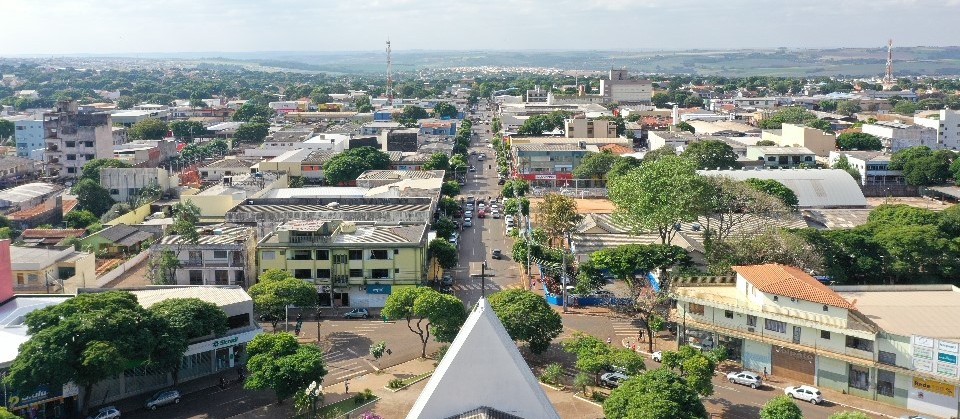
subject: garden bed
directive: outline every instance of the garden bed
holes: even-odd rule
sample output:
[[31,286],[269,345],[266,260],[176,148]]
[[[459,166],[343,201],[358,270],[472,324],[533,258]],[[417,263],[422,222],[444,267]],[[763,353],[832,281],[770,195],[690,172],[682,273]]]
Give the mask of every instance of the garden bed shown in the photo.
[[365,408],[378,401],[380,397],[373,396],[373,398],[359,405],[358,405],[353,397],[348,398],[340,401],[323,406],[317,411],[317,417],[325,417],[339,411],[338,416],[347,415],[355,411]]
[[391,391],[396,392],[404,389],[412,385],[429,377],[434,373],[431,371],[426,373],[416,376],[405,379],[399,381],[400,385],[395,387],[385,386],[385,388]]

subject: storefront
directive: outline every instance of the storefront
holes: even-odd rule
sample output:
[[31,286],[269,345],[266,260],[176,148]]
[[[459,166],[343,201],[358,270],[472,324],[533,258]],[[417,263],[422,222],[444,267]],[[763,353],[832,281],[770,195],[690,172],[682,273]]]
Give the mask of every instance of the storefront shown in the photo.
[[8,394],[4,394],[5,403],[9,411],[20,417],[28,419],[42,418],[47,419],[55,419],[72,417],[72,413],[76,411],[77,403],[78,388],[72,384],[67,384],[58,389],[47,386],[41,386],[27,394],[18,394],[11,389]]
[[385,306],[387,298],[395,291],[405,288],[412,287],[416,285],[403,285],[370,284],[353,286],[349,291],[349,297],[352,307],[367,308],[381,308]]
[[180,379],[184,380],[211,374],[224,370],[231,369],[246,362],[246,344],[263,331],[260,328],[253,330],[190,345],[184,354],[180,372]]

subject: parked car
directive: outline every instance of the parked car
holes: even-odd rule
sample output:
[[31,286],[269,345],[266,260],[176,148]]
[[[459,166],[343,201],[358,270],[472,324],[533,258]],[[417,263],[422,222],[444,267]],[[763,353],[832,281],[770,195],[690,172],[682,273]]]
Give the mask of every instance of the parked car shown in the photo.
[[492,258],[495,259],[502,259],[502,253],[500,249],[493,249],[491,255]]
[[495,210],[491,212],[492,218],[496,219],[500,218],[500,213],[497,211]]
[[792,398],[809,402],[815,405],[821,403],[823,400],[821,392],[815,387],[804,385],[799,386],[791,386],[784,389],[784,394]]
[[756,373],[748,371],[743,371],[739,372],[732,372],[726,375],[729,382],[742,385],[748,386],[754,389],[762,386],[762,379],[760,375]]
[[481,209],[478,211],[477,218],[485,218],[486,214],[486,212],[482,209]]
[[155,410],[159,407],[171,404],[179,404],[181,395],[179,391],[174,389],[161,391],[157,393],[147,401],[146,408],[150,410]]
[[467,209],[464,213],[464,218],[472,218],[473,214],[473,212],[472,208],[468,207],[468,211]]
[[505,230],[505,235],[509,236],[513,234],[514,228],[515,227],[507,227]]
[[472,218],[468,217],[466,217],[463,221],[463,226],[466,227],[472,227]]
[[361,308],[355,308],[349,312],[345,313],[343,317],[346,318],[362,318],[364,319],[369,318],[369,313],[367,309]]
[[120,418],[121,414],[119,410],[114,406],[107,406],[102,408],[96,413],[87,417],[87,419],[109,419]]
[[662,362],[662,351],[657,351],[651,354],[651,356],[652,360],[656,362]]
[[479,154],[477,158],[477,160],[482,161],[486,159],[484,158],[486,158],[484,154]]
[[499,185],[505,185],[505,180],[504,178],[500,178],[497,183]]
[[600,380],[601,385],[610,388],[617,388],[623,382],[630,378],[622,373],[616,372],[609,372],[601,375]]
[[441,279],[441,285],[446,286],[452,286],[454,281],[453,277],[449,275],[443,275]]

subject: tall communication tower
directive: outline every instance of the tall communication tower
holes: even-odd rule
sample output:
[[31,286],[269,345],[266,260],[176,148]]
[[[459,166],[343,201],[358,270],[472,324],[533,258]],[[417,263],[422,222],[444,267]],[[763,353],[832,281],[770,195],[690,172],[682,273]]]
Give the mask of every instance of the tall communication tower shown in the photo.
[[388,38],[386,42],[387,64],[387,82],[386,86],[387,104],[388,106],[392,106],[393,94],[392,66],[391,49],[391,43]]
[[888,53],[886,65],[885,75],[883,81],[883,86],[886,90],[890,88],[896,84],[893,74],[893,67],[892,44],[892,38],[888,42]]

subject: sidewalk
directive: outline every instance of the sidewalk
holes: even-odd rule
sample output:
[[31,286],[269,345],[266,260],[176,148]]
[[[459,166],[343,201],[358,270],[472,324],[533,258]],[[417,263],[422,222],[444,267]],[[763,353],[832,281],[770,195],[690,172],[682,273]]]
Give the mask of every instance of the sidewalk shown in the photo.
[[[877,401],[858,397],[828,389],[818,387],[826,401],[844,407],[861,411],[879,417],[899,418],[905,416],[919,414],[902,408]],[[655,349],[663,351],[672,351],[678,349],[676,338],[668,333],[660,332],[655,342]],[[781,390],[788,386],[797,385],[798,383],[769,374],[764,379],[766,385]],[[738,364],[727,362],[717,367],[716,376],[723,377],[730,372],[741,371],[742,367]],[[644,339],[634,350],[643,355],[651,356],[647,349],[647,343]],[[622,340],[623,347],[633,348],[637,341],[636,337],[627,337]]]

